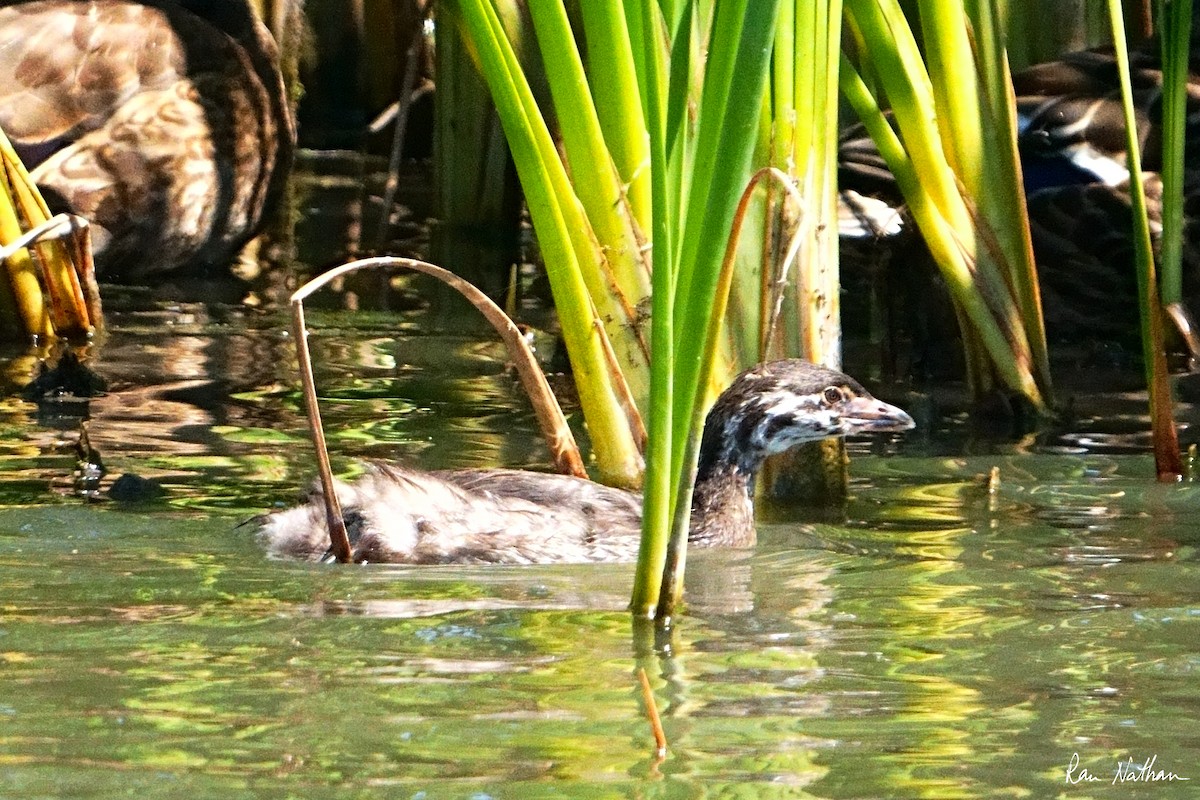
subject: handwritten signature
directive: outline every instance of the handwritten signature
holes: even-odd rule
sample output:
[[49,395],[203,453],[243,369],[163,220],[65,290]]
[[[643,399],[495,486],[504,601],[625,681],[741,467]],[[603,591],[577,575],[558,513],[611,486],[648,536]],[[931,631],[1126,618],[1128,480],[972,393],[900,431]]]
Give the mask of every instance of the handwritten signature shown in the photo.
[[[1136,783],[1165,783],[1191,780],[1172,771],[1157,767],[1157,755],[1153,755],[1138,764],[1132,757],[1117,762],[1112,773],[1111,784]],[[1100,782],[1107,779],[1080,765],[1079,753],[1073,753],[1065,772],[1065,783],[1069,785]]]

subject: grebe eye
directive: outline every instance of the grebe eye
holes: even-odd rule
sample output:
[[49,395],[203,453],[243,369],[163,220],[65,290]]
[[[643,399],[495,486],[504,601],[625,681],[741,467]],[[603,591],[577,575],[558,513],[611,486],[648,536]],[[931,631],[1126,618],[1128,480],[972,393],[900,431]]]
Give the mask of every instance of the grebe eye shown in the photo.
[[825,402],[831,405],[842,402],[845,398],[843,391],[837,387],[833,386],[829,386],[824,390],[823,395]]

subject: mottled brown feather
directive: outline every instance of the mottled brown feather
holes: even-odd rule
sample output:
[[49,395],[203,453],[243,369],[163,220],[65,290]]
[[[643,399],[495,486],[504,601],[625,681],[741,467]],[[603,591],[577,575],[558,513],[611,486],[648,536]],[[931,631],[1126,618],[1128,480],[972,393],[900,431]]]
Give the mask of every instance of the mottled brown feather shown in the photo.
[[0,3],[0,123],[32,166],[32,175],[56,204],[89,218],[96,227],[97,266],[104,277],[140,277],[157,272],[224,264],[256,232],[278,201],[294,147],[294,131],[272,41],[243,0],[211,0],[207,3],[133,2],[126,0],[30,0]]

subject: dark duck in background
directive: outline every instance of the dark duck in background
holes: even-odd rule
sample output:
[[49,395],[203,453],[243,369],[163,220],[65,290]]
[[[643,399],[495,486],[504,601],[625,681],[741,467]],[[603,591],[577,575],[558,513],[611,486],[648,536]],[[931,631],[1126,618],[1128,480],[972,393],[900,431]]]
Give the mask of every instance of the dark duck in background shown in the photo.
[[[355,561],[410,563],[561,563],[634,560],[638,551],[642,512],[640,495],[568,476],[498,469],[421,472],[390,464],[375,464],[362,479],[337,486]],[[766,363],[740,374],[717,400],[705,420],[691,513],[690,542],[700,546],[749,547],[756,539],[752,496],[755,476],[765,458],[806,442],[864,432],[908,430],[914,423],[904,411],[873,398],[858,382],[842,373],[795,359]],[[264,517],[259,535],[272,555],[317,560],[328,554],[329,541],[323,499],[316,493],[305,505]]]
[[[1125,341],[1138,335],[1137,297],[1124,122],[1116,60],[1110,46],[1069,53],[1013,74],[1018,116],[1018,141],[1048,336],[1054,342]],[[839,148],[839,184],[842,190],[843,214],[852,224],[842,223],[843,246],[856,247],[853,238],[878,240],[912,228],[899,210],[903,201],[892,175],[872,142],[858,125],[845,134]],[[1152,233],[1157,237],[1161,230],[1161,115],[1162,75],[1160,43],[1156,37],[1130,50],[1131,76]],[[1200,24],[1193,18],[1187,110],[1185,179],[1184,294],[1190,302],[1200,298],[1200,232],[1194,200],[1200,197]],[[917,303],[929,293],[917,289]],[[896,236],[895,248],[905,246]],[[1193,10],[1200,17],[1200,3]]]
[[[1132,217],[1125,131],[1117,63],[1111,47],[1065,54],[1057,60],[1032,66],[1014,75],[1020,130],[1019,142],[1029,207],[1032,236],[1039,264],[1047,266],[1041,281],[1047,318],[1080,335],[1113,335],[1136,324],[1136,302],[1126,302],[1123,314],[1107,315],[1114,297],[1136,298]],[[1137,130],[1151,231],[1156,241],[1161,232],[1162,204],[1162,70],[1160,41],[1155,37],[1130,50],[1130,69]],[[1194,9],[1186,102],[1185,152],[1184,295],[1191,303],[1200,298],[1200,228],[1197,224],[1195,200],[1200,194],[1200,28],[1195,17],[1200,5]]]
[[0,1],[0,122],[55,211],[71,210],[92,222],[98,274],[103,279],[137,280],[156,273],[225,265],[259,229],[278,202],[294,150],[295,130],[279,70],[275,43],[244,0],[91,0]]

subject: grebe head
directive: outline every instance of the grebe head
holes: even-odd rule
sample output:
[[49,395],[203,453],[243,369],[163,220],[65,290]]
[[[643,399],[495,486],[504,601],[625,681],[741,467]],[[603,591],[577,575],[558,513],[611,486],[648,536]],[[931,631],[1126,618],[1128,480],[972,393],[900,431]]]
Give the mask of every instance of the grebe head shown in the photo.
[[854,379],[840,372],[797,359],[788,359],[761,364],[739,375],[718,399],[708,414],[702,440],[697,477],[698,481],[717,473],[733,471],[752,477],[767,456],[783,452],[803,443],[863,432],[908,430],[915,426],[912,418],[901,409],[876,399]]

